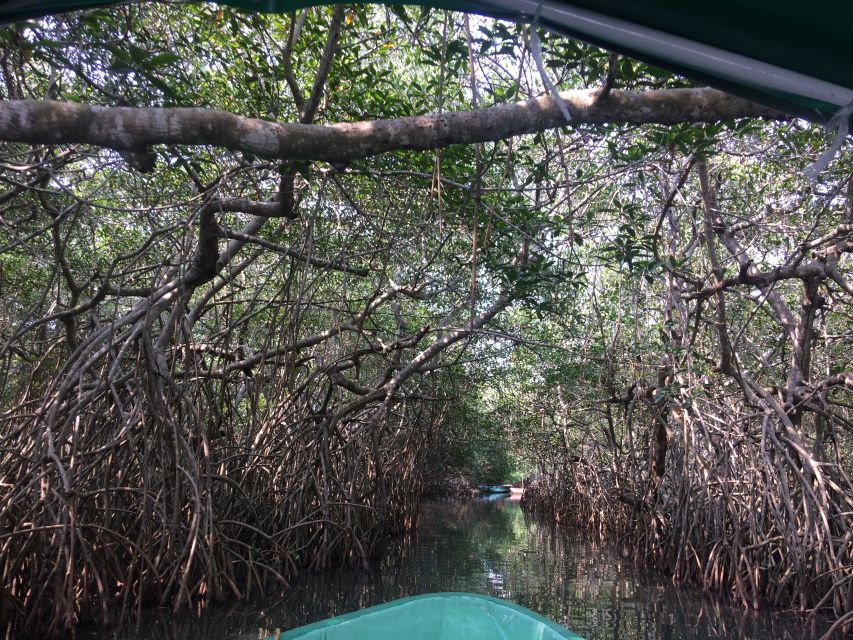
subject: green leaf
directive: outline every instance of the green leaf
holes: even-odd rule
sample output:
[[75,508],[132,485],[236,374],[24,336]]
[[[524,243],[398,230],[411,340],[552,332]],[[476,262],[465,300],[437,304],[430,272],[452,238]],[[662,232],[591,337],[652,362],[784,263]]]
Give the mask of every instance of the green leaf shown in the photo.
[[180,60],[181,59],[179,55],[173,52],[164,52],[155,56],[149,60],[146,66],[150,68],[156,68],[166,66]]
[[389,6],[391,12],[399,18],[403,22],[408,25],[411,24],[411,20],[407,14],[404,6],[395,4]]

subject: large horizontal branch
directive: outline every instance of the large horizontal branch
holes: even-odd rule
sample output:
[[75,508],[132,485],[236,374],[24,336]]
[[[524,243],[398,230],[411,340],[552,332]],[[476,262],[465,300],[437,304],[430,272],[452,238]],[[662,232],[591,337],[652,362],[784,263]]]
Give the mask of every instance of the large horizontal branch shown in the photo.
[[713,122],[741,118],[786,119],[782,113],[710,88],[656,90],[641,92],[612,90],[606,99],[596,102],[597,89],[561,92],[573,119],[567,124],[552,95],[480,110],[382,120],[322,125],[271,122],[203,108],[154,108],[106,107],[51,101],[0,101],[0,140],[40,144],[81,143],[121,150],[136,150],[159,144],[212,145],[272,159],[296,159],[341,162],[396,150],[424,150],[458,144],[494,141],[568,125],[619,123],[639,124],[654,123],[664,124]]
[[806,280],[810,278],[827,276],[825,263],[815,261],[802,265],[786,265],[773,268],[770,272],[755,273],[751,272],[751,263],[742,265],[737,276],[729,277],[719,281],[701,290],[693,292],[685,292],[682,297],[686,300],[704,300],[709,298],[721,291],[744,285],[757,288],[762,290],[779,281],[794,279]]
[[851,291],[851,286],[843,278],[837,266],[837,256],[843,253],[853,253],[853,241],[841,241],[829,250],[822,252],[819,257],[810,262],[776,267],[767,272],[753,273],[751,260],[741,264],[738,275],[726,278],[698,291],[683,293],[683,299],[688,300],[704,300],[710,298],[717,292],[743,285],[759,288],[763,291],[774,283],[785,280],[797,279],[805,281],[814,278],[831,278],[846,291]]

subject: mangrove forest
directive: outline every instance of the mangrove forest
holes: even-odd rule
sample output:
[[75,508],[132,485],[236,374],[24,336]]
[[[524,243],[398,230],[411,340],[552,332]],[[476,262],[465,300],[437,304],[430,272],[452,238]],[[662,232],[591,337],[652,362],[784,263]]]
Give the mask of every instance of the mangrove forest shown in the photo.
[[83,624],[134,624],[149,608],[196,609],[284,590],[305,572],[365,566],[395,538],[420,527],[426,497],[457,495],[478,484],[523,482],[526,513],[591,540],[621,540],[637,563],[662,569],[677,583],[717,594],[738,606],[827,618],[835,633],[853,631],[853,169],[845,121],[838,131],[598,46],[528,24],[422,6],[343,4],[261,14],[214,3],[136,2],[40,16],[0,26],[0,637],[67,638]]

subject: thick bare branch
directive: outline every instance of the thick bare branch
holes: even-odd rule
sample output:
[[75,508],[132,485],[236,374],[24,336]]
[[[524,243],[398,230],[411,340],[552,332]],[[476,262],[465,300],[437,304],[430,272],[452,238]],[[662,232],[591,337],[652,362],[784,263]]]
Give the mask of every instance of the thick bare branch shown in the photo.
[[[0,139],[37,144],[83,143],[115,149],[136,150],[157,144],[213,145],[254,154],[264,158],[342,161],[368,157],[394,150],[424,150],[469,143],[495,141],[563,126],[565,121],[552,95],[480,110],[392,119],[323,125],[272,122],[242,117],[228,112],[198,108],[151,108],[105,107],[50,101],[0,101]],[[572,125],[615,123],[640,124],[648,123],[671,124],[687,122],[712,122],[741,118],[786,119],[783,113],[712,89],[700,88],[645,91],[612,91],[605,102],[596,103],[597,89],[561,92],[561,97],[573,113]]]

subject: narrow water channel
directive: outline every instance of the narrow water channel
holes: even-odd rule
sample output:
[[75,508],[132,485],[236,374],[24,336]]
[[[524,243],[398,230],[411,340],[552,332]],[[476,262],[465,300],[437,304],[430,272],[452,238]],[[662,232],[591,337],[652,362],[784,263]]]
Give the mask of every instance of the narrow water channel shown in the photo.
[[747,612],[691,589],[673,587],[665,575],[639,570],[613,545],[604,545],[548,524],[528,520],[516,502],[503,499],[425,503],[418,532],[394,542],[368,569],[351,569],[302,575],[285,596],[207,609],[199,615],[150,611],[137,632],[110,632],[84,628],[78,637],[87,640],[241,640],[266,638],[277,628],[284,630],[401,597],[434,591],[468,591],[509,599],[561,623],[588,640],[801,640],[822,629],[805,628],[799,618],[766,612]]

